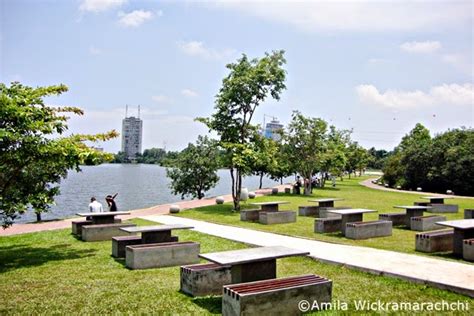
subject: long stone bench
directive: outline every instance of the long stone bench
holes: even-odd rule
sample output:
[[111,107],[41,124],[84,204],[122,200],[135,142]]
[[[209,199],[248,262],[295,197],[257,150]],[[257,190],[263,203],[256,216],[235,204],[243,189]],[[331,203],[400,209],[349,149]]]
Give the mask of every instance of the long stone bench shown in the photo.
[[199,261],[200,244],[193,242],[171,242],[169,243],[148,244],[140,245],[135,245],[127,246],[125,259],[126,266],[131,269],[141,269],[165,267],[191,264],[198,263]]
[[446,204],[430,203],[429,206],[431,206],[431,209],[428,209],[427,212],[434,213],[458,213],[459,209],[458,205],[450,204]]
[[433,215],[429,215],[427,216],[422,216],[412,217],[410,220],[410,229],[416,231],[427,231],[439,229],[442,229],[443,227],[436,224],[436,222],[442,221],[446,221],[446,217],[445,216]]
[[328,233],[341,231],[342,225],[342,219],[334,218],[316,218],[314,224],[314,232],[321,233]]
[[185,293],[194,297],[212,295],[221,295],[223,286],[232,283],[231,270],[231,266],[224,266],[213,263],[208,263],[204,264],[188,265],[180,267],[180,290]]
[[464,219],[474,219],[474,209],[465,209],[464,212]]
[[345,237],[351,239],[357,240],[378,237],[392,236],[392,221],[377,220],[379,221],[354,222],[348,223],[346,224]]
[[342,216],[339,214],[335,214],[327,212],[331,210],[336,210],[351,209],[351,207],[345,206],[341,206],[339,207],[320,207],[319,210],[319,218],[331,218],[342,219]]
[[299,206],[298,209],[298,215],[301,216],[314,216],[319,217],[319,206],[313,205],[306,205],[304,206]]
[[80,236],[82,235],[82,227],[84,226],[91,225],[93,224],[91,220],[82,220],[78,221],[72,221],[72,234]]
[[463,259],[467,261],[474,261],[474,239],[467,239],[463,241]]
[[390,221],[392,222],[392,226],[403,226],[405,225],[405,221],[407,214],[405,213],[381,213],[383,214],[379,214],[379,220]]
[[306,275],[300,276],[260,281],[223,286],[222,309],[222,315],[226,316],[243,315],[296,315],[301,314],[299,302],[303,300],[308,300],[312,306],[315,301],[319,306],[323,306],[332,301],[332,281],[316,275]]
[[85,241],[96,241],[111,240],[112,237],[119,236],[128,236],[128,233],[119,229],[125,227],[133,227],[137,225],[133,224],[115,223],[113,224],[108,224],[88,225],[82,227],[82,233],[81,238]]
[[424,233],[420,233],[416,234],[415,250],[417,251],[429,253],[438,252],[445,252],[453,250],[453,244],[454,232],[451,230],[447,230],[443,231],[439,231]]
[[[140,236],[115,236],[117,237],[112,237],[112,256],[118,258],[124,258],[126,254],[126,246],[142,244],[146,244],[147,242],[143,240],[144,239]],[[167,242],[178,242],[178,237],[176,236],[171,236],[170,240],[166,241]]]
[[259,215],[260,209],[250,209],[248,210],[241,210],[240,213],[240,220],[243,221],[258,221],[259,219]]
[[294,211],[286,211],[268,212],[264,212],[260,211],[259,216],[259,222],[266,225],[273,224],[279,224],[296,222],[296,212]]

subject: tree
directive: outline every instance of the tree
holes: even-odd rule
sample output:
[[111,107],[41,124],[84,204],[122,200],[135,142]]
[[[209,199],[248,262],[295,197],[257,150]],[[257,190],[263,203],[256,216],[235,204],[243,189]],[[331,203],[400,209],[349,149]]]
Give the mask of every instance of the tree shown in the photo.
[[279,149],[277,143],[273,140],[262,136],[257,134],[253,142],[254,149],[255,153],[255,160],[253,163],[252,170],[254,174],[260,177],[259,182],[259,189],[261,189],[263,184],[263,178],[264,176],[277,168],[277,157]]
[[351,142],[347,149],[347,158],[348,156],[346,169],[349,173],[349,177],[352,172],[356,173],[357,169],[359,171],[359,175],[362,175],[363,171],[367,166],[369,162],[371,157],[366,149],[362,147],[356,142]]
[[15,82],[9,87],[0,82],[0,217],[3,227],[9,227],[18,215],[24,213],[30,206],[37,214],[48,211],[50,205],[54,203],[54,198],[59,192],[58,183],[67,176],[68,170],[80,171],[80,164],[93,164],[112,159],[111,155],[88,147],[85,142],[104,141],[119,135],[114,131],[96,135],[81,135],[61,136],[67,129],[67,113],[79,115],[84,113],[77,107],[55,107],[44,105],[43,97],[59,95],[67,91],[67,87],[63,85],[33,88]]
[[215,113],[209,118],[199,118],[198,120],[204,123],[220,137],[220,146],[226,151],[226,159],[231,175],[234,210],[240,210],[240,196],[243,176],[252,172],[248,164],[253,158],[254,153],[249,142],[256,130],[255,126],[251,125],[252,118],[256,109],[269,95],[274,99],[279,100],[281,92],[286,88],[284,84],[286,73],[282,67],[285,62],[284,51],[276,51],[271,54],[266,53],[264,58],[249,60],[245,54],[236,62],[226,65],[230,72],[223,80],[221,89],[216,97],[215,106]]
[[[329,132],[327,136],[327,148],[326,152],[322,154],[322,159],[321,172],[330,172],[332,175],[340,177],[342,182],[342,178],[347,162],[347,147],[350,142],[350,137],[351,131],[347,130],[339,130],[334,126],[330,126]],[[324,178],[323,180],[323,187],[324,185]]]
[[179,153],[173,164],[173,168],[166,168],[166,174],[171,180],[170,186],[173,194],[181,194],[182,200],[188,195],[194,198],[202,199],[207,191],[215,186],[219,179],[217,172],[219,167],[218,158],[218,152],[216,142],[206,137],[199,136],[196,145],[190,143],[183,151]]
[[[283,137],[288,147],[288,156],[291,165],[291,169],[297,172],[305,178],[310,179],[317,169],[320,168],[323,159],[323,155],[327,148],[326,139],[327,123],[323,120],[319,118],[311,118],[303,116],[300,112],[294,111],[292,115],[292,121],[289,123],[287,131]],[[309,181],[309,186],[305,186],[305,194],[309,195],[311,192],[311,181]]]
[[166,157],[167,153],[164,149],[160,148],[153,148],[149,149],[145,149],[143,153],[140,157],[137,158],[137,162],[139,163],[154,164],[161,164],[161,163]]

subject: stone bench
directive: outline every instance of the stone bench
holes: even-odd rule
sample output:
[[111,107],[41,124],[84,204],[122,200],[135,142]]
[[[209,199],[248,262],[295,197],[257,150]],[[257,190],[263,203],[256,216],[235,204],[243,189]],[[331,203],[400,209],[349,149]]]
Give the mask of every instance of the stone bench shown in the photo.
[[415,250],[417,251],[429,253],[438,252],[445,252],[453,250],[453,242],[454,232],[451,230],[447,230],[443,231],[439,231],[424,233],[420,233],[416,234]]
[[260,209],[250,209],[248,210],[241,210],[240,213],[240,220],[243,221],[258,221],[259,219],[259,215]]
[[474,219],[474,209],[465,209],[464,212],[464,219]]
[[264,212],[260,211],[259,216],[259,222],[266,225],[273,224],[279,224],[296,222],[296,212],[294,211],[286,211],[268,212]]
[[[112,238],[112,256],[118,258],[124,258],[126,254],[126,246],[142,244],[146,244],[146,241],[144,242],[141,236],[117,236]],[[178,237],[176,236],[171,236],[171,239],[165,242],[178,242]]]
[[127,232],[120,230],[120,228],[127,227],[135,227],[136,224],[129,223],[131,224],[117,223],[112,224],[108,224],[88,225],[82,227],[82,233],[81,237],[83,241],[96,241],[111,240],[112,237],[119,236],[130,236]]
[[463,259],[467,261],[474,261],[474,239],[467,239],[463,241]]
[[425,201],[417,201],[413,203],[415,204],[413,205],[418,206],[430,206],[430,203]]
[[458,213],[459,209],[458,205],[450,204],[442,204],[432,203],[428,205],[431,206],[431,209],[428,209],[427,212],[434,213]]
[[291,188],[284,188],[285,195],[286,194],[291,194]]
[[243,315],[296,315],[301,314],[298,303],[303,300],[309,300],[312,306],[314,300],[319,306],[323,306],[332,301],[332,281],[316,275],[306,275],[302,276],[282,278],[230,285],[223,286],[222,309],[222,315],[226,316]]
[[351,207],[345,206],[341,206],[339,207],[320,207],[319,210],[319,218],[329,218],[342,219],[342,216],[339,214],[335,214],[327,212],[331,210],[336,210],[351,209]]
[[404,226],[407,214],[405,213],[381,213],[383,214],[379,214],[379,220],[390,221],[392,222],[392,226]]
[[319,214],[319,206],[312,205],[309,205],[305,206],[299,206],[298,209],[298,215],[301,216],[313,216],[320,217]]
[[342,219],[334,218],[317,218],[316,220],[315,218],[314,228],[314,232],[321,233],[328,233],[341,231],[342,225]]
[[422,216],[412,217],[410,220],[410,229],[416,231],[427,231],[439,229],[442,229],[443,227],[436,224],[436,222],[442,221],[446,221],[446,217],[445,216],[433,215],[429,215],[427,216]]
[[200,244],[193,242],[171,242],[169,243],[148,244],[140,245],[135,245],[127,246],[125,259],[126,266],[131,269],[141,269],[154,268],[184,265],[198,263],[199,261]]
[[221,295],[223,286],[232,283],[231,270],[231,266],[224,266],[213,263],[208,263],[204,264],[188,265],[180,267],[180,290],[185,293],[194,297],[212,295]]
[[92,225],[92,221],[90,220],[83,220],[81,221],[72,221],[72,234],[79,236],[83,235],[82,234],[82,228],[83,226]]
[[348,223],[346,225],[345,236],[346,238],[358,240],[379,237],[392,236],[392,221],[377,220],[379,221],[354,222]]

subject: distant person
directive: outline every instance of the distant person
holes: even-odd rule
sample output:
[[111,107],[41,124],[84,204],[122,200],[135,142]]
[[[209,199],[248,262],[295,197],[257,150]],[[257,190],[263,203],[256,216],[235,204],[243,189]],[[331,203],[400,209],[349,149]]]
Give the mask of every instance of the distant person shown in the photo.
[[113,195],[107,195],[106,197],[106,201],[110,212],[117,212],[117,207],[114,199],[118,194],[117,192],[116,194],[112,196]]
[[89,205],[89,211],[93,213],[103,212],[103,207],[101,203],[97,201],[95,197],[91,197],[90,201],[91,201]]
[[296,194],[301,194],[301,190],[302,184],[300,177],[301,176],[297,176],[296,182],[295,182],[293,186],[294,192]]

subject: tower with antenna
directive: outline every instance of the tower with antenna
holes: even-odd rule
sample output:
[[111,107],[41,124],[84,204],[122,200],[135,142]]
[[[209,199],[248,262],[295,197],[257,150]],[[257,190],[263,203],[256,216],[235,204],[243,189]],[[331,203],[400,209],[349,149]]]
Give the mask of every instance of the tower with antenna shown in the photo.
[[143,123],[140,117],[140,105],[138,105],[138,113],[137,117],[132,116],[128,117],[128,105],[126,105],[125,117],[122,121],[122,142],[121,151],[125,153],[125,156],[128,160],[133,161],[136,159],[137,154],[141,154],[142,150],[142,135]]
[[[278,120],[275,116],[264,114],[264,118],[263,122],[262,131],[261,133],[264,137],[272,139],[276,141],[278,141],[281,139],[281,135],[276,131],[283,129],[284,126]],[[266,119],[267,117],[272,118],[270,122],[266,123]]]

